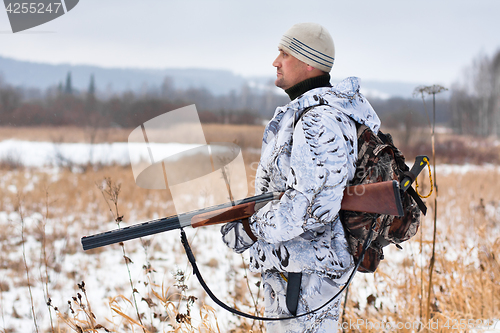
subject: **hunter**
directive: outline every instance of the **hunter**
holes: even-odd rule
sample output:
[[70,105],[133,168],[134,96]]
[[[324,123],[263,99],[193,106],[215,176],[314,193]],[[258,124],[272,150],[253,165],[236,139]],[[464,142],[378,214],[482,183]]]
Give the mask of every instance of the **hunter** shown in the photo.
[[286,105],[277,108],[264,133],[260,160],[256,174],[256,195],[267,192],[285,192],[280,200],[269,202],[246,221],[228,223],[222,227],[223,241],[238,254],[249,249],[251,271],[261,272],[265,301],[265,317],[293,317],[287,320],[267,322],[267,332],[337,332],[341,295],[321,309],[305,316],[293,318],[321,307],[337,293],[346,282],[354,266],[354,261],[349,251],[339,213],[344,188],[354,175],[357,155],[357,140],[356,123],[364,124],[377,133],[380,126],[380,119],[360,91],[358,78],[350,77],[335,85],[330,84],[330,73],[335,57],[334,43],[328,31],[317,23],[301,23],[293,26],[283,35],[278,45],[279,54],[272,64],[277,69],[275,84],[287,93],[291,101]]

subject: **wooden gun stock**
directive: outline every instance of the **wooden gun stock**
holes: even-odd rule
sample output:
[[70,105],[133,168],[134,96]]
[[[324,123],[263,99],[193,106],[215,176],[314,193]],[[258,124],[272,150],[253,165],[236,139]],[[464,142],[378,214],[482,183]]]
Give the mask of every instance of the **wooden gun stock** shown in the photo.
[[251,202],[249,203],[243,204],[227,209],[222,209],[200,214],[195,216],[191,220],[191,226],[194,228],[210,225],[231,222],[236,220],[243,219],[247,218],[254,214],[256,210],[255,208],[256,202]]
[[363,212],[370,213],[390,215],[400,216],[404,215],[399,188],[399,183],[394,180],[393,181],[389,181],[351,186],[346,187],[341,205],[342,210]]
[[[158,233],[190,226],[195,228],[208,225],[221,224],[249,217],[255,213],[256,207],[260,207],[270,201],[279,199],[284,193],[267,193],[260,195],[243,199],[233,203],[229,203],[178,215],[146,222],[119,229],[84,237],[81,239],[84,251],[86,250]],[[351,186],[346,187],[341,205],[342,210],[365,212],[378,214],[397,215],[403,215],[399,186],[396,180],[376,183]]]
[[[379,214],[402,216],[403,212],[399,191],[398,181],[386,181],[370,184],[366,184],[350,186],[345,188],[341,206],[342,210],[354,211]],[[255,205],[255,201],[223,209],[215,210],[193,216],[191,220],[191,226],[195,228],[203,226],[232,222],[233,221],[250,217],[256,212]],[[276,199],[282,198],[282,192]]]

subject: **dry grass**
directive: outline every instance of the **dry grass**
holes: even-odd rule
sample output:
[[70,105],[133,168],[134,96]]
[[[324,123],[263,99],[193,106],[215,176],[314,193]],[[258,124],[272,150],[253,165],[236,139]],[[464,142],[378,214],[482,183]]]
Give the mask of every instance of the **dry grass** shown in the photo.
[[[121,128],[88,128],[61,126],[59,127],[0,127],[0,141],[11,139],[33,141],[40,141],[62,143],[84,143],[127,142],[129,136],[133,129]],[[264,126],[248,125],[201,124],[204,131],[206,142],[236,142],[241,148],[260,148],[262,140],[262,135],[264,131]]]
[[[436,133],[436,156],[439,164],[445,163],[452,164],[464,164],[468,163],[475,164],[500,164],[500,141],[493,137],[483,138],[464,135],[459,135],[453,134],[443,128],[442,131]],[[429,128],[415,128],[411,134],[407,145],[404,144],[406,134],[404,131],[396,129],[388,129],[382,128],[383,131],[392,134],[395,144],[403,151],[408,161],[413,161],[413,158],[418,155],[430,155],[431,150],[431,136]]]
[[111,128],[99,128],[95,129],[70,126],[57,126],[55,127],[0,127],[0,141],[11,139],[31,141],[58,142],[62,142],[89,143],[93,135],[95,135],[95,143],[108,142],[126,142],[131,130],[127,129]]
[[[500,249],[500,194],[492,184],[499,184],[500,172],[498,168],[486,173],[482,171],[470,171],[466,173],[454,172],[447,174],[438,174],[439,193],[438,200],[438,228],[436,262],[431,303],[431,318],[425,318],[428,281],[428,266],[432,243],[432,198],[427,199],[430,210],[424,219],[419,233],[408,243],[403,244],[404,249],[402,253],[394,249],[385,249],[388,260],[382,261],[373,278],[360,275],[355,280],[353,286],[367,284],[372,286],[369,295],[363,295],[354,288],[347,306],[347,315],[344,325],[347,332],[380,332],[382,327],[393,327],[392,331],[405,332],[447,332],[466,331],[480,326],[485,327],[488,321],[495,324],[500,318],[500,261],[497,254]],[[396,261],[390,259],[391,255],[400,258]],[[398,329],[394,329],[394,325],[399,325]]]
[[[111,176],[114,182],[121,184],[119,200],[120,214],[125,216],[123,225],[175,214],[169,193],[164,191],[142,189],[136,186],[130,168],[117,165],[98,169],[89,168],[84,172],[72,172],[66,168],[55,171],[26,168],[3,169],[0,178],[0,212],[8,212],[8,221],[0,220],[0,262],[2,270],[0,276],[2,302],[4,293],[25,290],[29,285],[26,279],[25,266],[20,254],[21,245],[26,243],[20,236],[19,218],[16,214],[21,203],[26,213],[25,238],[37,241],[36,246],[32,241],[25,252],[28,259],[27,266],[35,281],[30,284],[39,291],[47,289],[53,295],[61,294],[68,286],[68,282],[72,281],[72,285],[93,275],[95,270],[106,264],[100,262],[104,258],[113,256],[113,247],[94,249],[85,254],[91,264],[78,267],[66,267],[68,258],[77,258],[81,253],[80,236],[113,229],[114,214],[104,200],[98,186],[107,186],[105,178]],[[64,302],[52,300],[50,312],[56,320],[56,332],[103,331],[94,329],[99,325],[113,332],[135,331],[156,332],[154,323],[161,322],[164,328],[168,324],[172,332],[219,332],[215,311],[203,302],[203,298],[191,305],[190,313],[186,312],[187,304],[195,299],[185,292],[173,293],[175,281],[171,277],[164,280],[170,291],[167,298],[158,298],[166,293],[153,282],[166,273],[155,274],[148,258],[158,262],[165,253],[174,254],[176,262],[185,264],[185,258],[178,241],[168,244],[145,240],[140,243],[143,251],[148,252],[146,262],[134,264],[146,267],[143,280],[152,282],[138,284],[134,280],[134,292],[127,291],[126,285],[117,283],[114,301],[109,305],[115,316],[112,326],[106,321],[108,317],[95,313],[99,321],[92,322],[90,313],[85,311],[85,303],[70,297],[70,304],[66,307]],[[30,315],[23,309],[11,305],[4,307],[2,303],[2,311],[10,318],[26,318]],[[133,299],[136,295],[143,324],[128,306]],[[235,299],[245,305],[249,303],[244,292],[239,290]],[[35,317],[47,316],[47,312],[41,313],[39,298]],[[245,152],[245,158],[253,157],[249,164],[257,158],[254,154]],[[0,328],[9,333],[12,328],[0,323]],[[200,322],[191,321],[191,316],[205,318]],[[252,327],[244,320],[238,321],[242,327]],[[242,279],[242,273],[231,275],[233,279]],[[137,255],[137,245],[127,256]],[[154,308],[148,307],[151,301],[158,305]],[[194,246],[194,253],[199,253],[199,247]],[[42,240],[46,247],[42,256]],[[247,165],[249,172],[255,172],[251,167]],[[233,331],[240,332],[236,324]],[[214,260],[205,267],[213,266]],[[254,178],[249,174],[248,182]],[[11,332],[17,332],[13,327]]]
[[[142,327],[131,304],[132,296],[127,277],[113,276],[113,284],[105,292],[112,298],[99,300],[91,298],[99,292],[94,281],[87,284],[88,301],[80,288],[74,287],[81,281],[95,278],[95,270],[123,260],[118,247],[112,246],[81,253],[80,236],[112,229],[114,219],[97,186],[107,177],[120,184],[120,215],[125,215],[123,225],[175,214],[170,195],[165,191],[140,189],[135,184],[129,167],[110,166],[76,174],[64,168],[57,171],[25,168],[1,168],[0,187],[0,221],[0,290],[1,311],[0,332],[17,332],[18,328],[4,324],[14,320],[29,320],[30,308],[19,308],[18,303],[6,304],[7,300],[26,297],[27,283],[22,253],[21,225],[17,213],[20,202],[24,210],[26,256],[35,300],[37,317],[47,329],[47,311],[42,311],[43,301],[36,303],[37,293],[47,288],[53,296],[50,310],[55,316],[55,332],[79,332],[79,328],[91,332],[105,332],[99,325],[113,332],[220,332],[227,326],[233,332],[265,331],[261,323],[234,318],[227,322],[221,322],[222,309],[207,306],[206,294],[192,287],[184,289],[181,274],[189,275],[184,254],[177,238],[168,243],[164,238],[127,242],[126,246],[135,267],[143,267],[143,273],[134,282]],[[358,274],[351,288],[346,315],[347,331],[362,332],[381,332],[380,323],[402,323],[403,327],[392,331],[408,332],[420,330],[403,328],[406,323],[424,322],[422,331],[451,332],[454,324],[461,325],[460,320],[471,320],[471,325],[487,319],[499,319],[500,309],[500,237],[500,194],[495,185],[500,183],[499,168],[438,169],[439,198],[437,250],[432,299],[431,322],[421,317],[425,307],[432,234],[433,198],[426,199],[430,206],[419,233],[409,242],[403,244],[403,252],[388,247],[385,258],[375,275]],[[229,285],[226,300],[247,311],[261,310],[259,291],[254,285],[258,277],[247,272],[240,258],[229,252],[198,262],[203,272],[227,271],[226,280],[211,282]],[[234,133],[227,134],[215,125],[210,131],[218,141],[225,141],[225,135],[233,137],[238,133],[251,133],[248,143],[260,136],[259,127],[234,127]],[[192,235],[198,241],[192,243],[195,254],[203,254],[201,243],[210,248],[221,239],[211,238],[208,231],[201,230]],[[249,187],[254,178],[257,154],[244,151]],[[159,265],[166,260],[166,253],[174,257],[168,265],[180,267],[179,275],[169,277],[169,273],[158,269]],[[107,302],[109,312],[95,312],[99,301]],[[428,193],[428,180],[420,179],[421,192]],[[60,294],[70,301],[74,314],[65,301],[55,299]],[[46,255],[41,255],[42,239],[46,245]],[[483,141],[471,145],[483,147]],[[364,323],[374,327],[355,326]],[[254,297],[249,294],[249,284]]]

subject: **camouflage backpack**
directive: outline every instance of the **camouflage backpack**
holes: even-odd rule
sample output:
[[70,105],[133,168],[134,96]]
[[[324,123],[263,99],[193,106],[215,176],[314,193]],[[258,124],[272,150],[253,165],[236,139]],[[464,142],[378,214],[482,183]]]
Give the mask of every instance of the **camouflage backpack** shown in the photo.
[[[363,259],[357,271],[368,273],[374,272],[383,258],[383,248],[391,243],[401,248],[398,244],[407,240],[416,234],[420,223],[421,211],[425,216],[426,209],[425,205],[411,186],[406,191],[401,193],[404,212],[402,217],[347,211],[341,211],[341,218],[346,234],[351,253],[357,262],[362,253],[363,245],[369,234],[370,228],[375,219],[371,243],[364,255]],[[399,149],[394,146],[391,135],[379,132],[376,136],[367,126],[357,124],[358,148],[358,159],[356,165],[356,173],[349,185],[368,184],[382,181],[393,180],[401,181],[408,173],[409,169],[405,162],[405,158]]]

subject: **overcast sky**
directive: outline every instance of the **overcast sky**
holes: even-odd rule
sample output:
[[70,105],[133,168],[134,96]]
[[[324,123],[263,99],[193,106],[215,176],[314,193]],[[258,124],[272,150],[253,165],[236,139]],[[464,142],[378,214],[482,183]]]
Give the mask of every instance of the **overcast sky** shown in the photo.
[[355,75],[367,80],[398,81],[426,84],[440,83],[447,86],[461,77],[464,69],[481,53],[491,57],[500,47],[500,0],[455,0],[451,1],[427,0],[412,1],[382,0],[335,1],[331,0],[284,1],[144,0],[81,0],[75,8],[58,19],[23,32],[12,34],[5,8],[0,7],[0,56],[40,62],[100,65],[104,67],[181,68],[196,67],[226,69],[245,76],[274,76],[275,70],[271,64],[277,54],[277,44],[282,34],[296,22],[314,22],[324,25],[330,32],[336,45],[336,60],[332,72],[334,79]]

